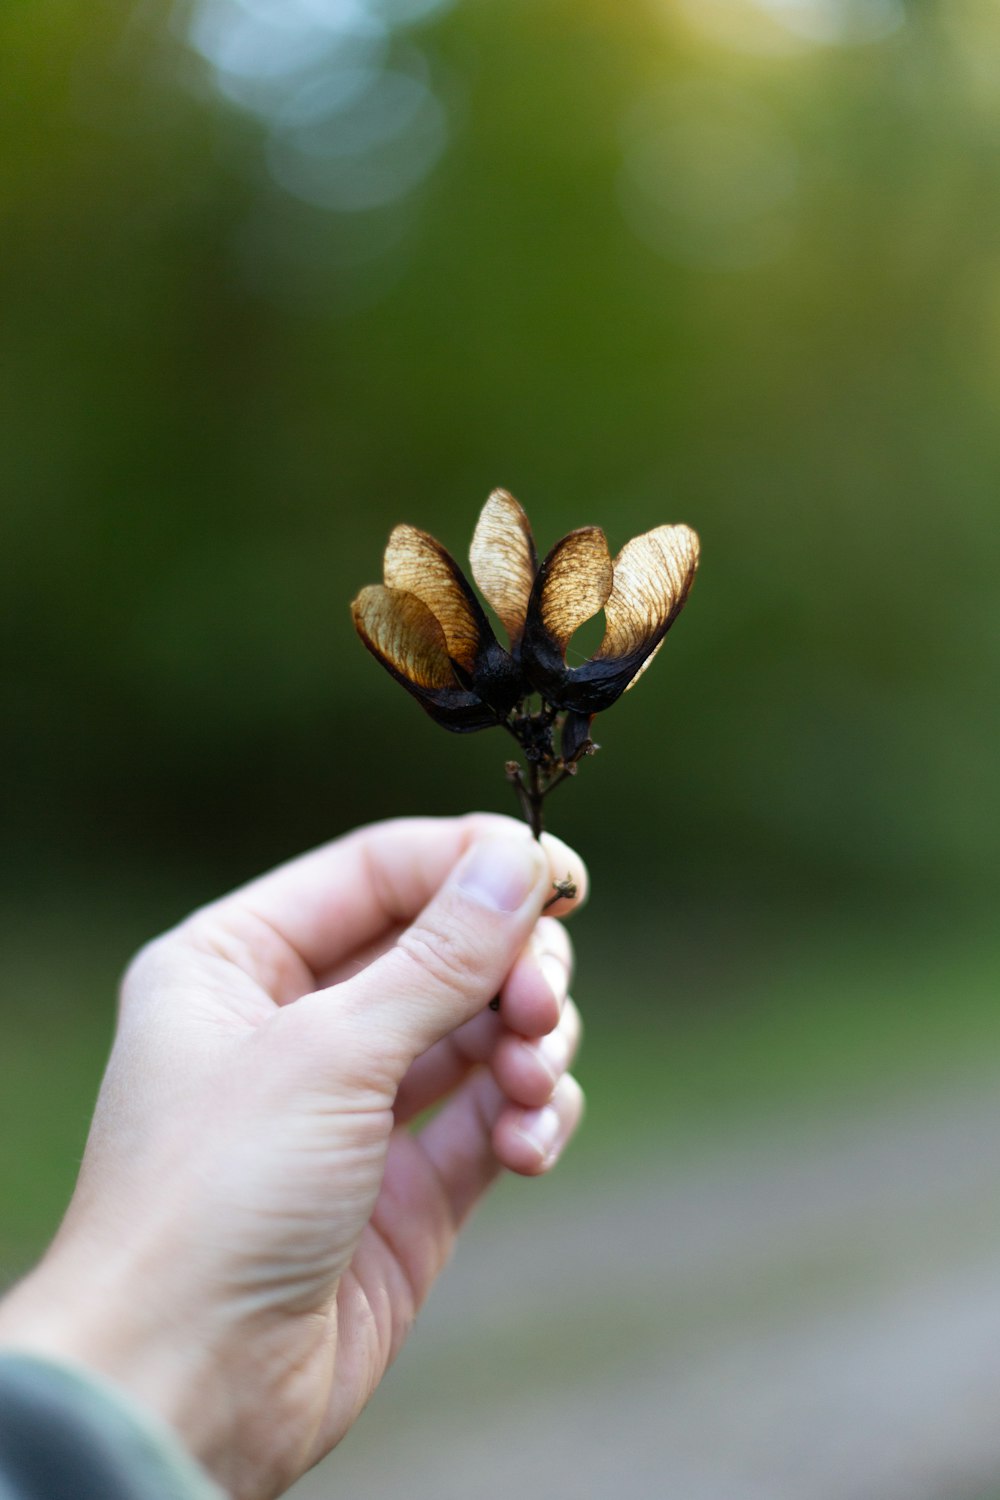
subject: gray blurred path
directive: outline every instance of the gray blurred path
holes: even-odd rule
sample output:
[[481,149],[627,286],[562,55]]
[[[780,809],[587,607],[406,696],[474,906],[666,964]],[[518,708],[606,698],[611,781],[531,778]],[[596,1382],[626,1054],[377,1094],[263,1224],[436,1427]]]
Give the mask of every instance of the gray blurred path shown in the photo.
[[292,1492],[299,1499],[509,1500],[518,1496],[567,1500],[849,1500],[973,1500],[1000,1491],[1000,1077],[992,1088],[887,1108],[881,1115],[727,1141],[696,1158],[666,1160],[632,1177],[583,1159],[547,1184],[509,1183],[477,1221],[397,1367],[342,1448]]

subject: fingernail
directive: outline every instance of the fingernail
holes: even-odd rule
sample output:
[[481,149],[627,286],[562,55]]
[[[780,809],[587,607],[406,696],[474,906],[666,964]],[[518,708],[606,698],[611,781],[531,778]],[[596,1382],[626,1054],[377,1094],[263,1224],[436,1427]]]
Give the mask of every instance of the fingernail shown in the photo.
[[549,1104],[539,1109],[525,1112],[523,1116],[519,1131],[538,1151],[543,1160],[551,1154],[559,1139],[561,1126],[559,1116],[555,1108]]
[[554,1086],[566,1071],[569,1055],[566,1041],[561,1032],[557,1030],[543,1037],[536,1042],[525,1042],[524,1047],[534,1060],[538,1061],[548,1074]]
[[509,838],[493,838],[476,845],[468,855],[458,881],[459,888],[482,904],[504,913],[518,910],[538,883],[543,855],[533,840]]
[[546,982],[549,986],[561,1010],[566,998],[568,987],[568,974],[565,966],[552,952],[542,952],[538,959],[540,970]]

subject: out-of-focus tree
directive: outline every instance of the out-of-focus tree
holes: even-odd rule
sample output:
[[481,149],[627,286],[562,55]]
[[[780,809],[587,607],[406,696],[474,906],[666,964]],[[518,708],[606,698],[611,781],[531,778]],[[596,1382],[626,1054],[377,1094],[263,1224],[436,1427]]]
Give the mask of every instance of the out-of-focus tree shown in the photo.
[[[598,0],[484,0],[451,4],[249,5],[232,0],[83,8],[50,0],[1,14],[0,191],[4,205],[4,591],[9,613],[7,713],[15,847],[51,864],[190,862],[200,890],[370,815],[508,804],[496,737],[446,740],[370,666],[351,633],[347,601],[376,575],[386,532],[401,518],[428,527],[462,556],[485,493],[503,483],[526,504],[543,547],[574,524],[603,523],[613,546],[661,521],[689,521],[703,535],[703,574],[646,687],[601,727],[605,750],[552,805],[552,819],[616,876],[604,899],[692,900],[892,902],[911,890],[965,897],[995,875],[1000,429],[1000,104],[983,59],[1000,55],[1000,25],[989,3],[703,0],[629,7]],[[652,864],[633,852],[651,825],[658,831]]]

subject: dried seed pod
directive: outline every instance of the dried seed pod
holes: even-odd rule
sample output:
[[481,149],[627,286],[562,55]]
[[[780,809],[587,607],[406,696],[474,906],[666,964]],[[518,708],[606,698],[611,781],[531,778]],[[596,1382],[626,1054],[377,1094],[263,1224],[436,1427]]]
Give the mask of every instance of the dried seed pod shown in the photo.
[[[406,524],[394,528],[384,555],[384,583],[363,589],[352,605],[355,626],[368,649],[441,726],[460,733],[501,725],[517,739],[527,758],[527,771],[509,761],[506,770],[535,833],[541,830],[541,800],[560,782],[575,771],[581,759],[597,750],[590,733],[594,716],[610,707],[646,671],[690,593],[699,561],[699,538],[687,525],[659,526],[627,543],[612,562],[602,529],[590,525],[564,535],[540,565],[527,515],[509,492],[495,489],[482,509],[472,540],[470,557],[474,579],[508,632],[510,651],[499,644],[484,610],[460,567],[432,535]],[[606,629],[599,649],[589,660],[570,668],[565,657],[574,632],[603,609]],[[541,709],[532,713],[527,702],[536,693],[542,697]],[[554,735],[561,731],[557,754]]]

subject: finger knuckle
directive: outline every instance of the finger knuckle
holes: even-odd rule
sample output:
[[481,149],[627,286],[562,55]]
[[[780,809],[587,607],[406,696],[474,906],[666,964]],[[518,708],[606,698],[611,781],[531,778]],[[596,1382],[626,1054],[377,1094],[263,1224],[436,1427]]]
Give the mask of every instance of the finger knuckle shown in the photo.
[[399,949],[407,964],[419,972],[427,987],[452,993],[465,994],[476,985],[475,958],[463,936],[441,923],[425,923],[404,932],[399,941]]

